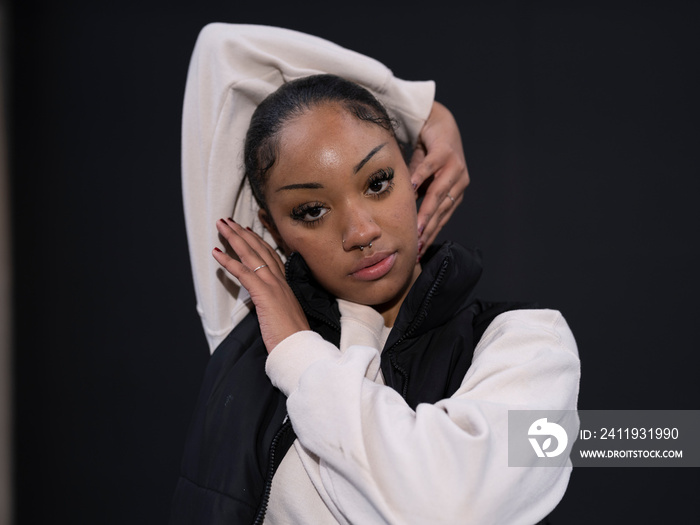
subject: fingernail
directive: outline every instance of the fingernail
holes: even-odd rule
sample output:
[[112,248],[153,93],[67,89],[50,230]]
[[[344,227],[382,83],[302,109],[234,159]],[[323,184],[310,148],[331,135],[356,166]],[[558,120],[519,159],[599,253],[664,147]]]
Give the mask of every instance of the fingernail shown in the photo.
[[425,226],[426,225],[419,225],[418,228],[418,236],[420,237],[423,233]]
[[214,250],[217,252],[222,253],[222,252],[218,247],[214,247]]
[[251,232],[253,232],[253,231],[250,227],[246,226],[246,230],[247,230]]
[[418,244],[418,253],[420,254],[422,251],[424,244],[424,242],[423,241],[419,241]]
[[412,185],[413,190],[415,191],[417,188],[417,183],[413,182]]

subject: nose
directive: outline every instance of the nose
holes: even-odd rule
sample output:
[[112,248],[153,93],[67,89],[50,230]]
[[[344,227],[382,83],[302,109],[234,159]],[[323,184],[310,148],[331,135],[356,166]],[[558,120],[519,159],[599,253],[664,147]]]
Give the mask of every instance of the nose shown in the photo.
[[381,228],[375,221],[370,210],[358,202],[348,203],[344,215],[344,227],[342,231],[342,244],[345,251],[350,251],[354,249],[363,248],[376,241],[381,235]]

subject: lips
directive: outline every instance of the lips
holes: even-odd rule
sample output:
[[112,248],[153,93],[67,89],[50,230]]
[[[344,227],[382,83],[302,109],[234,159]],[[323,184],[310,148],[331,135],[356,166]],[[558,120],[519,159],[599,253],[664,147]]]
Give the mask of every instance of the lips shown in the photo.
[[379,279],[385,276],[392,268],[396,260],[397,252],[380,252],[363,259],[351,270],[350,275],[354,278],[365,281],[370,281]]

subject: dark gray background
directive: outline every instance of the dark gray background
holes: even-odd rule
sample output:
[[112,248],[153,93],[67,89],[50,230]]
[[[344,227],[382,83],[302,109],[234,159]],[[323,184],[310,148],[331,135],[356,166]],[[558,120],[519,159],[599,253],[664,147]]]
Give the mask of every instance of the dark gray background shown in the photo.
[[[460,124],[473,184],[443,236],[484,250],[485,270],[480,296],[491,299],[531,300],[562,310],[576,335],[582,360],[581,409],[699,409],[697,321],[698,267],[698,151],[700,22],[695,2],[617,3],[429,1],[419,4],[188,1],[95,2],[69,0],[11,3],[9,102],[15,280],[15,478],[17,523],[162,523],[166,520],[188,422],[208,353],[195,308],[181,205],[179,170],[180,111],[188,61],[198,30],[208,22],[246,22],[285,26],[324,37],[383,61],[403,78],[437,80],[437,98],[452,109]],[[553,515],[556,524],[684,522],[697,507],[697,469],[580,469],[574,472],[567,494]]]

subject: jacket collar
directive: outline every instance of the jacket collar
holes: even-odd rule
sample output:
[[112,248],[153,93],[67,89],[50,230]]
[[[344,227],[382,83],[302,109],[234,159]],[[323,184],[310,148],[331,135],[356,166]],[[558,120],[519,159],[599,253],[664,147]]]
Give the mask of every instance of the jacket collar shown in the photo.
[[409,292],[401,307],[394,326],[386,345],[387,349],[399,340],[407,337],[418,336],[443,324],[453,317],[455,313],[471,301],[474,289],[481,275],[482,270],[480,253],[476,250],[468,250],[453,242],[448,241],[438,246],[431,246],[424,257],[421,273]]
[[[320,322],[325,326],[333,328],[340,334],[340,314],[336,299],[322,287],[313,276],[307,264],[298,252],[294,252],[289,256],[285,265],[285,272],[287,281],[305,313],[310,323],[314,321]],[[312,328],[316,327],[312,324]]]
[[[422,271],[400,308],[394,327],[387,341],[387,349],[396,342],[407,337],[417,336],[443,324],[459,310],[471,301],[473,291],[481,275],[482,270],[480,253],[476,250],[468,250],[453,242],[448,241],[439,246],[431,246],[422,260]],[[312,275],[306,263],[298,253],[293,253],[288,259],[286,266],[287,280],[308,317],[331,327],[340,333],[340,313],[335,298],[321,287]]]

